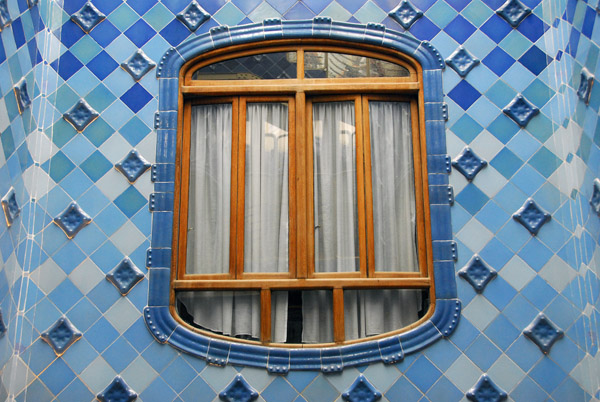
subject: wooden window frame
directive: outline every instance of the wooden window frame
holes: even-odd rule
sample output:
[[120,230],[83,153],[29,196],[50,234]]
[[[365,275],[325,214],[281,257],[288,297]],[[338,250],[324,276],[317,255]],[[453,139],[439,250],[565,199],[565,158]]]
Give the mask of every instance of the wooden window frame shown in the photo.
[[[432,316],[435,304],[433,261],[426,158],[423,81],[420,65],[411,58],[398,52],[367,45],[358,46],[329,40],[280,40],[257,44],[232,46],[204,54],[188,62],[180,71],[179,106],[178,144],[175,168],[174,220],[170,302],[171,313],[180,324],[212,337],[246,343],[256,343],[196,329],[181,319],[176,310],[176,291],[205,290],[258,290],[261,295],[261,340],[258,344],[271,346],[298,347],[292,344],[275,344],[270,342],[271,292],[275,290],[331,289],[333,293],[334,327],[334,344],[303,344],[302,347],[320,347],[360,342],[366,339],[377,339],[404,332],[417,326]],[[185,257],[187,249],[187,216],[189,193],[190,112],[193,104],[230,101],[234,107],[235,122],[245,122],[243,105],[248,99],[252,102],[286,100],[290,106],[290,140],[289,144],[290,208],[290,239],[289,274],[243,273],[243,223],[235,219],[244,213],[243,201],[244,155],[236,149],[245,141],[244,123],[232,128],[234,135],[232,159],[232,199],[231,227],[236,230],[231,235],[230,270],[229,274],[213,274],[191,275],[185,273]],[[357,114],[357,187],[359,195],[359,225],[361,233],[368,233],[370,237],[360,236],[361,271],[354,273],[314,273],[314,243],[312,197],[312,146],[311,101],[328,98],[333,99],[355,98],[355,108],[363,110]],[[369,99],[384,100],[405,100],[411,103],[414,178],[419,272],[379,272],[374,270],[372,194],[369,138],[368,107]],[[430,297],[430,306],[425,316],[407,327],[372,337],[349,341],[344,339],[343,289],[373,289],[377,288],[428,289]],[[191,80],[192,74],[196,69],[222,60],[260,53],[296,50],[298,71],[296,79],[222,81],[218,80]],[[410,70],[410,77],[380,78],[328,78],[305,79],[303,70],[304,62],[303,51],[316,51],[340,52],[367,56],[403,65]],[[358,124],[364,124],[359,134]]]

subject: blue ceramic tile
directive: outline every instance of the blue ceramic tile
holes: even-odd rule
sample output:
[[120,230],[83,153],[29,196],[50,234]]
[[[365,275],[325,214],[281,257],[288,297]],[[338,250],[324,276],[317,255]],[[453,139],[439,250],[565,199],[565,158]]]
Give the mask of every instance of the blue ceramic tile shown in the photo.
[[107,387],[104,391],[97,395],[98,400],[102,402],[131,402],[137,399],[137,395],[127,384],[120,376],[117,376]]
[[554,343],[563,336],[563,332],[552,323],[544,314],[540,313],[532,323],[524,330],[524,334],[536,344],[544,354],[548,354],[550,351]]
[[8,227],[10,227],[19,215],[21,210],[17,202],[15,190],[11,187],[7,193],[2,197],[1,202],[2,208],[5,216],[6,222]]
[[103,176],[112,168],[112,164],[108,161],[100,151],[95,151],[86,159],[80,165],[81,169],[91,180],[95,182]]
[[126,216],[131,217],[144,205],[148,202],[134,187],[130,187],[123,192],[120,196],[115,199],[114,203]]
[[265,390],[260,393],[262,397],[266,402],[285,401],[291,401],[297,396],[297,392],[280,376],[277,376]]
[[431,387],[439,378],[442,374],[428,359],[422,356],[416,360],[410,368],[405,373],[406,377],[423,392],[427,392]]
[[390,12],[389,16],[399,23],[403,28],[408,30],[417,20],[423,16],[423,12],[414,7],[412,3],[407,0],[402,0],[396,8]]
[[518,28],[519,32],[520,32],[530,40],[535,43],[548,29],[550,27],[542,21],[537,15],[533,14],[527,18],[522,21]]
[[512,57],[499,47],[497,47],[484,58],[481,62],[484,64],[497,75],[501,76],[512,66],[515,61]]
[[505,178],[510,179],[516,172],[523,163],[516,155],[507,148],[504,148],[490,161],[490,165],[494,167],[498,172],[502,174]]
[[51,66],[55,69],[62,79],[67,80],[80,69],[83,67],[82,63],[69,51],[65,51],[58,59],[51,63]]
[[114,328],[105,318],[100,318],[85,334],[85,338],[98,352],[102,353],[109,345],[113,343],[118,336],[118,332]]
[[237,374],[235,378],[232,381],[224,390],[219,393],[219,398],[227,402],[249,402],[254,400],[258,398],[258,392],[251,387],[241,374]]
[[475,88],[466,81],[462,80],[455,88],[448,93],[449,97],[465,110],[467,110],[481,95]]
[[415,22],[413,26],[410,28],[410,32],[417,38],[421,40],[425,40],[430,41],[440,32],[440,28],[425,16],[423,16]]
[[187,26],[190,31],[196,31],[198,27],[208,20],[211,16],[194,0],[180,13],[176,17],[181,21]]
[[80,26],[81,29],[86,33],[88,33],[105,18],[104,14],[94,6],[91,1],[88,1],[80,10],[71,16],[71,19]]
[[555,290],[547,284],[544,280],[539,277],[535,277],[522,291],[521,294],[527,298],[534,306],[542,311],[557,294]]
[[507,394],[495,384],[492,380],[487,374],[483,374],[473,388],[468,391],[466,395],[467,399],[476,402],[499,402],[507,399]]
[[483,160],[477,156],[473,150],[469,147],[465,147],[461,153],[453,160],[452,164],[456,170],[458,170],[468,181],[472,181],[480,170],[484,168],[487,164],[487,161]]
[[127,258],[125,258],[110,272],[105,276],[118,290],[121,294],[123,296],[127,295],[132,288],[141,280],[144,278],[143,273]]
[[474,215],[489,201],[489,197],[486,196],[478,187],[471,183],[470,182],[455,198],[456,202],[463,206],[468,212]]
[[49,344],[58,356],[62,355],[71,345],[79,339],[82,335],[71,323],[66,317],[61,317],[54,325],[45,332],[41,334],[41,338]]
[[69,239],[75,237],[78,232],[91,222],[91,218],[81,209],[77,203],[73,202],[64,210],[62,214],[54,218],[53,222],[61,228]]
[[120,97],[121,101],[127,105],[135,114],[146,105],[152,98],[152,97],[140,84],[136,83],[126,92]]
[[120,162],[115,165],[115,168],[123,174],[127,179],[130,183],[134,183],[151,165],[140,155],[138,151],[134,149]]
[[552,60],[552,59],[536,46],[533,46],[517,60],[526,67],[530,71],[535,75],[539,75],[547,66]]
[[444,31],[453,38],[460,44],[464,43],[476,30],[476,28],[462,16],[458,15],[453,21],[444,28]]
[[59,358],[54,361],[40,376],[39,378],[48,388],[53,394],[58,394],[75,378],[75,374],[66,364],[62,358]]
[[418,390],[411,382],[407,380],[405,376],[401,376],[385,394],[386,398],[391,402],[399,402],[407,400],[418,400],[422,397],[423,393]]
[[488,337],[495,345],[505,351],[520,335],[520,331],[512,325],[508,319],[502,314],[499,314],[486,329],[485,333]]
[[118,67],[118,65],[109,54],[104,51],[102,51],[95,57],[86,65],[87,67],[98,79],[103,80]]
[[156,31],[150,26],[142,20],[140,19],[127,29],[124,33],[138,48],[143,46],[150,39],[156,34]]
[[494,270],[488,267],[479,256],[475,255],[457,274],[469,282],[476,292],[482,293],[486,286],[497,274]]
[[102,356],[111,367],[117,372],[122,372],[134,359],[138,357],[138,354],[132,346],[123,337],[119,337],[115,342],[106,349]]

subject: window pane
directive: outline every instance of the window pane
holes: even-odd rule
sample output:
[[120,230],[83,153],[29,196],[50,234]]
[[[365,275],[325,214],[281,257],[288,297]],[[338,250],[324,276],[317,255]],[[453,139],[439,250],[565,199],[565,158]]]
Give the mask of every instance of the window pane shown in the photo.
[[278,52],[253,55],[221,61],[201,68],[195,71],[192,77],[193,80],[240,80],[263,79],[277,79],[296,78],[297,74],[296,61],[296,52]]
[[372,170],[375,271],[418,271],[417,250],[415,227],[416,222],[414,184],[414,173],[412,151],[412,138],[410,102],[387,102],[369,101]]
[[189,205],[188,217],[187,259],[186,270],[188,274],[229,273],[230,202],[231,194],[232,111],[232,104],[212,104],[192,107],[191,124]]
[[216,333],[246,339],[258,340],[260,336],[260,292],[256,291],[190,291],[177,293],[177,308],[179,316],[190,325]]
[[354,102],[313,103],[314,201],[315,257],[315,272],[350,272],[359,270],[358,224],[357,207],[355,128]]
[[361,56],[341,53],[321,52],[305,52],[305,78],[345,78],[368,77],[406,77],[410,76],[410,72],[404,67],[387,61]]
[[427,292],[423,298],[423,290],[399,289],[374,289],[370,290],[344,290],[344,312],[345,340],[352,340],[372,336],[400,329],[417,321],[427,309]]
[[244,248],[244,272],[288,272],[289,203],[288,182],[288,105],[284,103],[252,103],[247,105],[246,134]]
[[295,291],[272,291],[272,338],[274,342],[295,343],[325,343],[333,341],[333,299],[331,290],[299,290]]

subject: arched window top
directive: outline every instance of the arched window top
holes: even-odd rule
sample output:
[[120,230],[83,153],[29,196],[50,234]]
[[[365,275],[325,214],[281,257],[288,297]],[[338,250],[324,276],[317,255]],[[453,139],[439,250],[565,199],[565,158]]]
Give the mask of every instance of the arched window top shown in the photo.
[[[319,18],[312,21],[271,21],[234,28],[220,27],[168,51],[160,64],[157,74],[160,79],[159,111],[156,118],[157,138],[157,163],[154,168],[155,192],[150,203],[154,213],[151,248],[148,253],[150,280],[149,303],[144,315],[149,328],[157,339],[216,364],[240,364],[262,367],[274,372],[285,372],[291,369],[319,369],[325,371],[336,371],[348,366],[378,361],[393,363],[452,332],[457,323],[460,304],[456,297],[453,262],[455,253],[451,235],[444,130],[441,78],[442,59],[430,45],[377,25],[361,26]],[[172,317],[176,295],[170,287],[173,282],[185,293],[185,279],[172,268],[172,257],[179,253],[173,238],[178,232],[173,223],[173,214],[178,215],[178,202],[172,196],[182,181],[175,173],[177,155],[181,146],[182,112],[179,107],[183,99],[196,97],[205,87],[209,96],[233,96],[224,89],[210,91],[210,81],[255,81],[290,80],[301,81],[315,94],[307,104],[345,100],[350,95],[336,96],[334,87],[319,87],[322,77],[330,83],[339,80],[349,83],[358,78],[373,83],[372,95],[352,101],[367,108],[370,101],[381,102],[378,93],[401,83],[413,99],[413,115],[421,132],[419,162],[423,168],[424,195],[416,195],[425,206],[426,213],[422,223],[426,228],[419,241],[427,243],[429,251],[419,257],[422,262],[414,274],[401,269],[400,276],[408,288],[426,286],[431,292],[431,309],[423,319],[400,332],[361,341],[310,349],[287,349],[268,344],[263,346],[245,342],[232,342],[194,331]],[[266,58],[272,66],[274,57],[279,59],[278,70],[269,75],[260,64]],[[357,275],[372,268],[370,260],[356,265]],[[277,102],[285,102],[285,90],[268,94]],[[259,102],[245,95],[232,103]],[[251,58],[257,68],[252,71],[244,58]],[[254,86],[254,92],[264,95],[266,89]],[[392,283],[393,274],[378,273]],[[351,275],[341,278],[353,288]],[[320,286],[306,282],[305,289]],[[258,282],[247,281],[250,287],[258,286]],[[293,96],[289,107],[296,105]],[[355,89],[340,93],[356,93]],[[245,268],[236,268],[243,274]]]

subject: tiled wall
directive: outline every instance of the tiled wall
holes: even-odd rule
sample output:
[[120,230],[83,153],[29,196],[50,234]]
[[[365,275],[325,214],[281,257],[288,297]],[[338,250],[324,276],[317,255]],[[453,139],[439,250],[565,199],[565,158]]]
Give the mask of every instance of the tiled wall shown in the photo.
[[[152,340],[141,315],[147,301],[148,285],[145,257],[152,222],[147,200],[153,189],[148,171],[132,183],[115,167],[135,148],[148,163],[154,162],[156,143],[153,121],[158,105],[158,85],[154,69],[137,81],[121,67],[140,48],[156,64],[167,49],[217,26],[259,22],[267,18],[310,19],[317,15],[358,23],[380,22],[390,29],[405,31],[389,14],[400,4],[397,0],[270,0],[202,1],[202,7],[212,17],[193,33],[175,17],[190,0],[97,0],[92,3],[107,17],[87,34],[69,18],[85,5],[81,0],[50,1],[0,0],[0,198],[11,192],[20,210],[10,227],[0,221],[0,306],[6,331],[0,342],[0,399],[24,401],[87,401],[102,393],[118,374],[142,401],[214,401],[238,373],[268,402],[339,400],[361,372],[386,401],[461,401],[484,374],[513,401],[585,401],[599,398],[598,323],[600,218],[591,207],[595,178],[600,177],[600,85],[594,80],[588,104],[578,96],[582,69],[599,78],[600,27],[596,1],[521,0],[533,12],[515,29],[497,13],[504,1],[410,0],[423,14],[406,32],[433,44],[446,60],[462,45],[478,62],[464,78],[448,66],[442,76],[449,112],[446,134],[448,155],[457,160],[467,145],[487,165],[469,181],[456,169],[450,175],[456,200],[452,208],[452,226],[458,246],[457,273],[476,255],[497,274],[480,294],[464,279],[457,276],[458,294],[464,307],[460,323],[453,335],[396,364],[348,368],[337,374],[295,370],[285,376],[269,375],[265,370],[232,366],[214,367]],[[564,333],[545,354],[523,333],[541,312]],[[105,277],[127,257],[146,276],[124,296]],[[59,357],[42,336],[65,315],[75,328],[60,327],[83,335]],[[535,236],[512,217],[530,197],[551,217]],[[53,221],[74,201],[92,220],[70,240]],[[522,128],[502,111],[519,94],[540,111]],[[79,133],[63,117],[82,98],[100,115]],[[24,76],[31,103],[20,115],[14,88]]]

